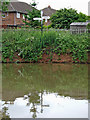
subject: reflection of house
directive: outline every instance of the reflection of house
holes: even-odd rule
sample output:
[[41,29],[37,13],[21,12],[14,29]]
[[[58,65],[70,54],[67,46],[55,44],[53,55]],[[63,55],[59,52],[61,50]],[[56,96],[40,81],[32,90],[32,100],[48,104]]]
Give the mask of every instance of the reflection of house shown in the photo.
[[2,27],[4,27],[4,28],[8,26],[11,27],[9,26],[14,27],[25,25],[24,24],[23,20],[25,20],[24,14],[25,15],[27,15],[27,8],[30,12],[32,9],[32,8],[29,4],[22,2],[17,2],[19,1],[15,2],[10,2],[8,6],[8,11],[3,12],[2,15]]
[[[56,10],[51,8],[49,5],[48,7],[47,7],[43,9],[42,8],[43,14],[43,16],[46,16],[51,17],[52,14],[56,12]],[[49,25],[51,23],[49,19],[46,24],[45,22],[45,25]]]
[[71,33],[82,33],[87,32],[87,27],[88,23],[90,23],[89,21],[85,22],[75,22],[70,24],[70,29]]

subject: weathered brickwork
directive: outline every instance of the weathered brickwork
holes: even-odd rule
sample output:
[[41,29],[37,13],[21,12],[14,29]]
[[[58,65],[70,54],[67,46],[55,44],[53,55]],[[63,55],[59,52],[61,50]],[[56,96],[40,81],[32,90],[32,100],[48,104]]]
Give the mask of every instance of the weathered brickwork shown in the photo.
[[[2,25],[3,28],[7,28],[7,26],[10,26],[11,25],[11,26],[17,26],[18,25],[20,26],[20,25],[24,25],[25,23],[22,21],[26,19],[23,19],[23,14],[22,13],[20,13],[20,18],[17,18],[17,13],[12,12],[12,13],[9,12],[9,13],[4,13],[5,14],[5,17],[2,16],[2,20],[0,19],[0,22]],[[0,14],[2,13],[0,12]],[[2,22],[1,21],[2,21]]]
[[5,13],[5,17],[6,18],[2,17],[2,25],[14,25],[14,13]]
[[23,14],[20,14],[20,18],[17,18],[16,16],[16,24],[19,25],[24,24],[22,25],[26,24],[22,21],[26,19],[23,19]]

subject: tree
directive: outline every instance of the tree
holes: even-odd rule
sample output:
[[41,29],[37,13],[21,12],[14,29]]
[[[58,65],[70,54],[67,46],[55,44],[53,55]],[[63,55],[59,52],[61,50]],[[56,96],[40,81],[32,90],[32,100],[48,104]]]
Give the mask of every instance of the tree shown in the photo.
[[11,0],[5,0],[7,1],[3,0],[0,0],[0,11],[1,9],[4,13],[7,9],[8,10],[7,8],[10,1]]
[[90,16],[87,16],[87,20],[90,21]]
[[36,0],[31,0],[34,2],[29,4],[31,5],[31,6],[36,8],[37,4],[35,1]]
[[78,15],[78,19],[77,22],[86,22],[86,21],[88,18],[86,15],[80,12]]
[[36,4],[35,0],[32,4],[30,4],[32,7],[32,11],[27,10],[28,14],[26,16],[25,14],[26,21],[24,21],[26,25],[30,26],[31,27],[36,28],[40,27],[40,22],[38,21],[33,20],[33,18],[38,17],[40,17],[40,11],[36,9],[37,2]]
[[80,23],[82,20],[82,22],[86,20],[86,15],[82,14],[84,13],[79,13],[78,15],[77,10],[71,8],[69,9],[64,8],[64,9],[59,10],[54,14],[51,16],[52,26],[52,27],[56,28],[60,28],[65,29],[65,28],[69,29],[70,28],[70,24],[73,22],[78,22],[80,19]]

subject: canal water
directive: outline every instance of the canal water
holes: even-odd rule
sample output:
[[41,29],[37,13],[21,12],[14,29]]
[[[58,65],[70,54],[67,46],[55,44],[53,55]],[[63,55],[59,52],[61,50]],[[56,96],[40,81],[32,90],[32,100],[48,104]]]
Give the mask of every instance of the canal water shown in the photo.
[[1,107],[0,108],[1,113],[2,111],[3,118],[88,118],[88,65],[84,64],[2,64],[2,100],[0,100]]

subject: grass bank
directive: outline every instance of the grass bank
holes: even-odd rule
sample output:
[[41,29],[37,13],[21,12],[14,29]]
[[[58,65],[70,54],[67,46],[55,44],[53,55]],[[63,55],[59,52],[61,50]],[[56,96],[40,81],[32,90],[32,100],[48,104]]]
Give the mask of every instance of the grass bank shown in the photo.
[[[22,59],[21,61],[26,62],[38,62],[44,60],[44,58],[45,56],[47,60],[48,58],[48,62],[52,62],[54,57],[59,61],[62,59],[62,55],[67,56],[69,55],[72,60],[70,61],[73,62],[87,62],[88,57],[87,53],[88,53],[89,46],[88,43],[89,39],[88,38],[88,34],[84,33],[85,34],[70,34],[70,32],[68,31],[57,31],[53,30],[43,31],[43,34],[41,34],[41,31],[30,30],[26,29],[21,29],[19,30],[6,30],[2,31],[2,62],[7,62],[7,58],[9,62],[10,62],[14,61],[15,62],[20,62],[20,60],[21,59]],[[15,58],[15,61],[14,60]]]

